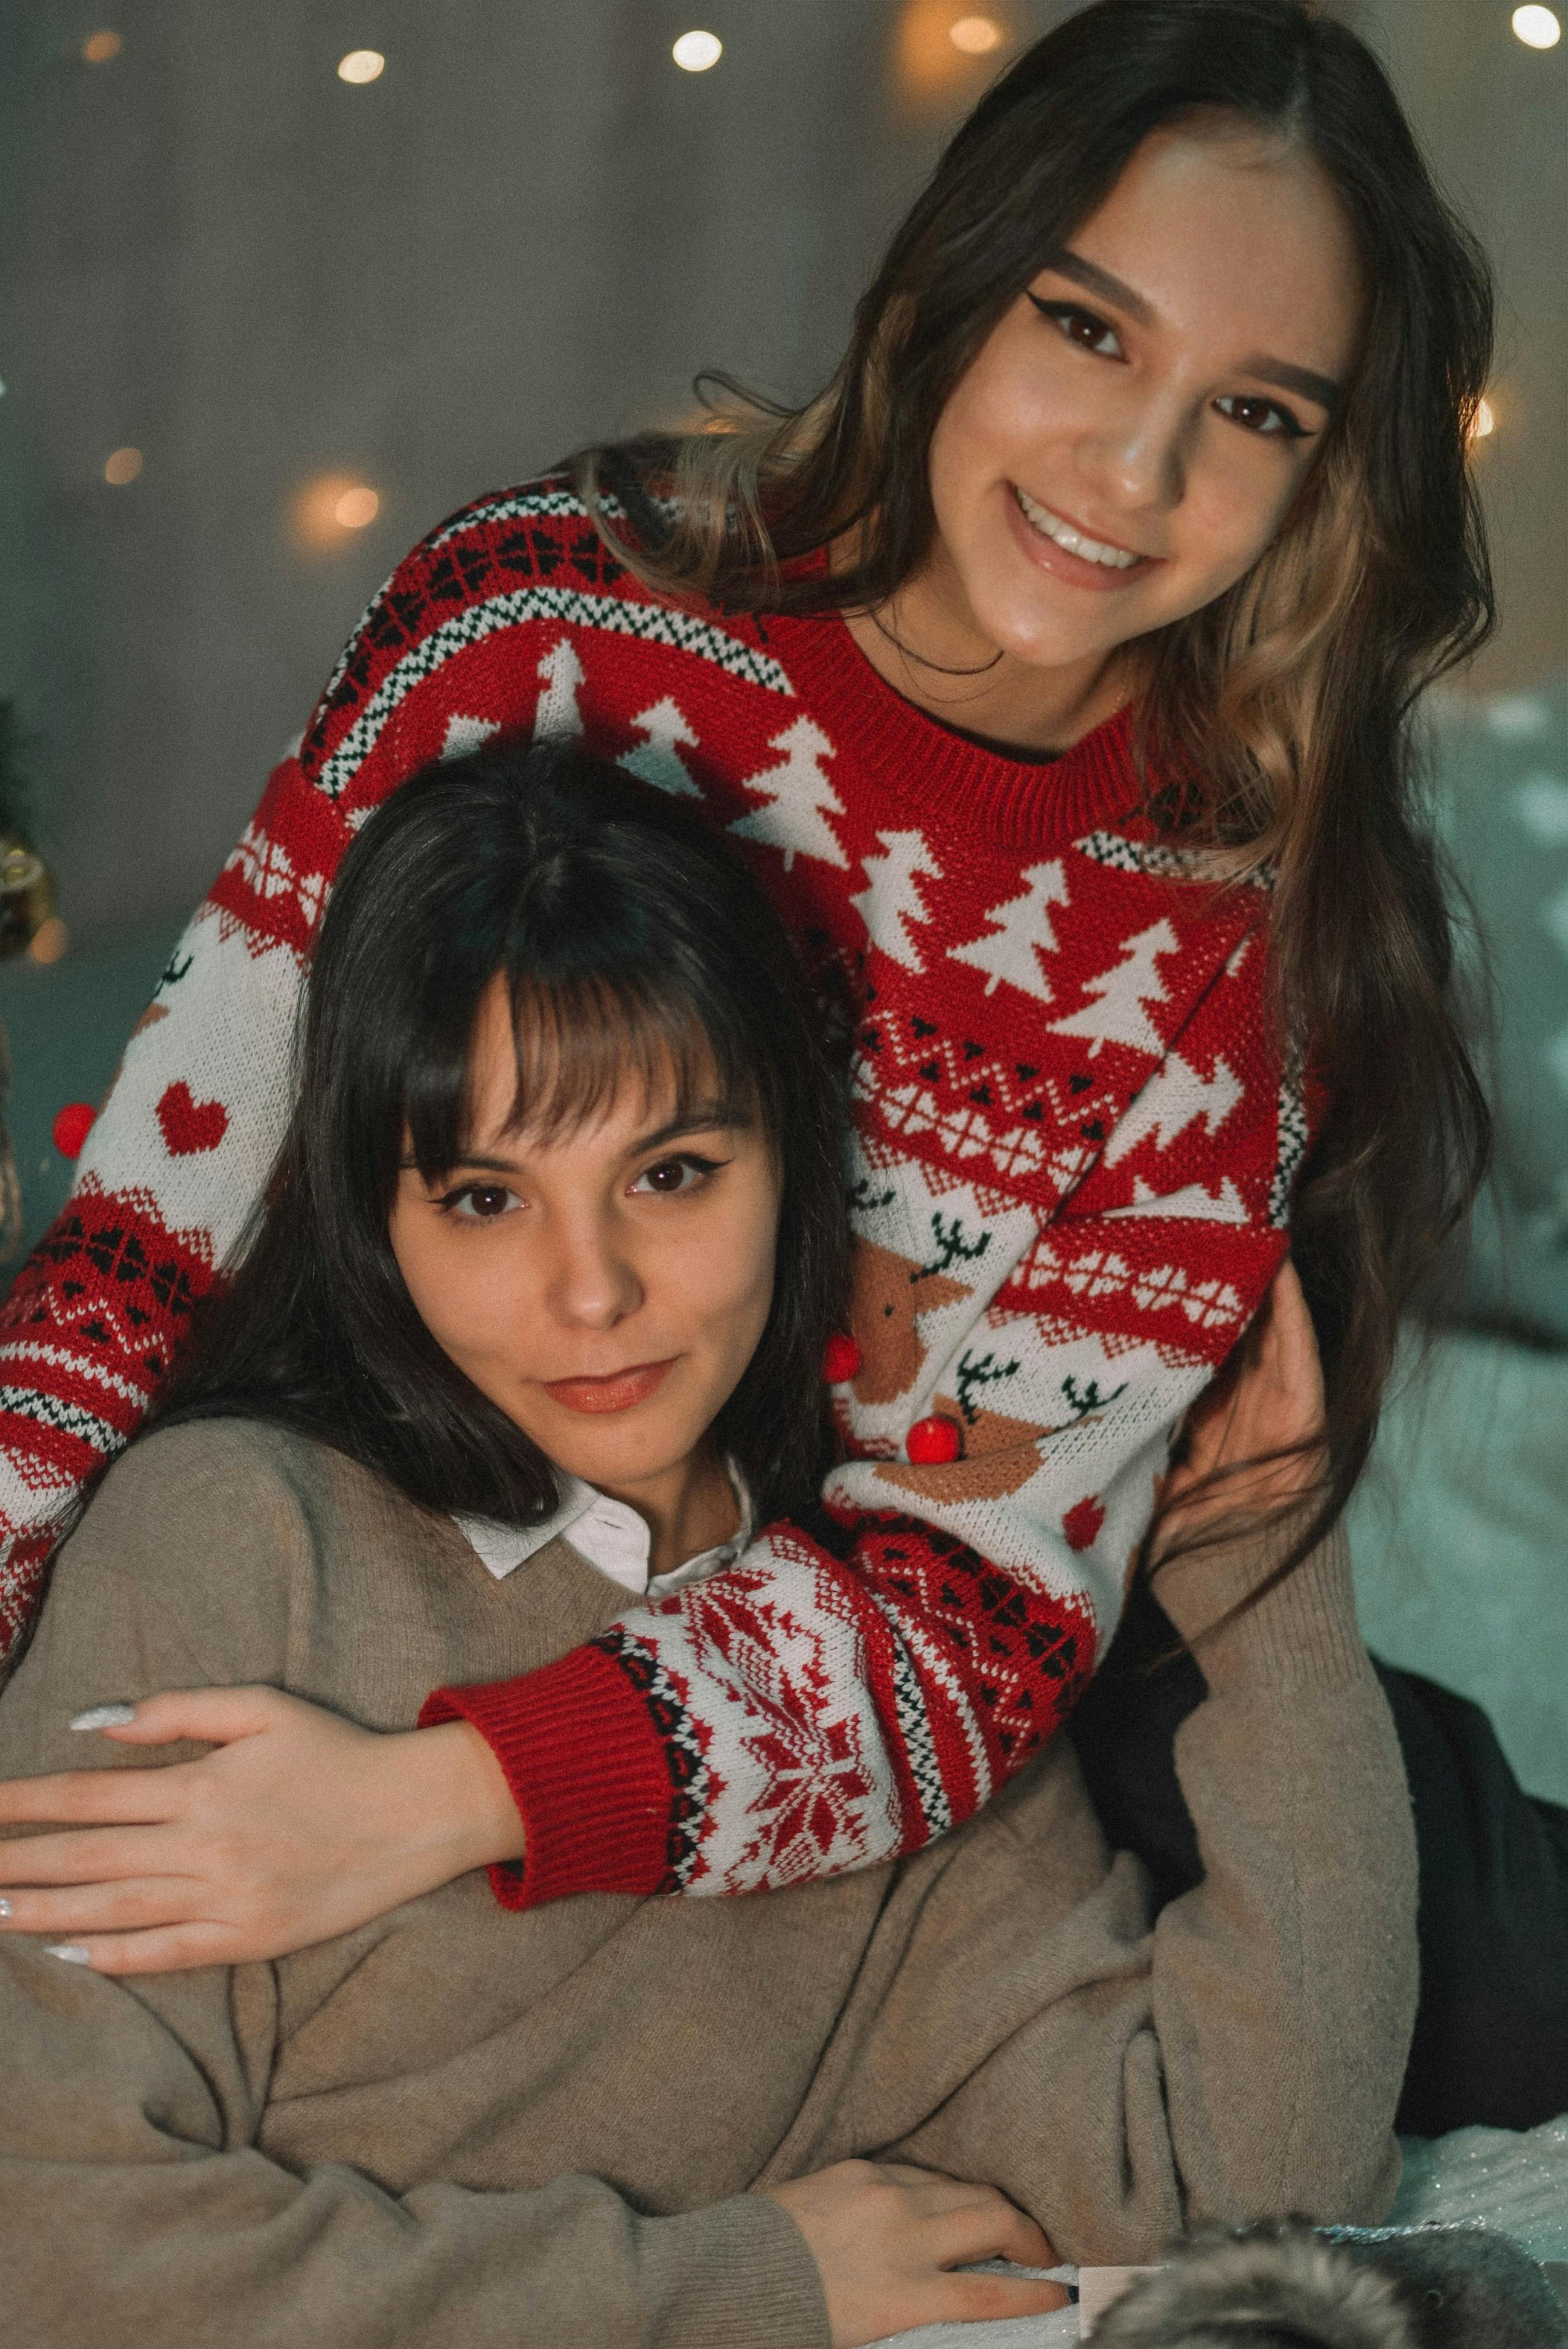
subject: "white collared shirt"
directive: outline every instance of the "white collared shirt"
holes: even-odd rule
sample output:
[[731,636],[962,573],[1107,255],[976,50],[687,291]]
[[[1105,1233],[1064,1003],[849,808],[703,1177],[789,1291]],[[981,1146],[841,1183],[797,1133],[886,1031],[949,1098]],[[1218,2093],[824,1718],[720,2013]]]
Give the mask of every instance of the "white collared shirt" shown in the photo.
[[565,1495],[559,1508],[547,1518],[523,1528],[492,1519],[454,1514],[454,1521],[493,1578],[502,1579],[555,1537],[563,1537],[591,1565],[633,1595],[657,1597],[707,1577],[733,1564],[750,1541],[754,1528],[751,1499],[736,1463],[726,1464],[740,1510],[740,1527],[727,1542],[698,1553],[665,1574],[649,1578],[651,1532],[640,1513],[575,1477],[562,1476]]

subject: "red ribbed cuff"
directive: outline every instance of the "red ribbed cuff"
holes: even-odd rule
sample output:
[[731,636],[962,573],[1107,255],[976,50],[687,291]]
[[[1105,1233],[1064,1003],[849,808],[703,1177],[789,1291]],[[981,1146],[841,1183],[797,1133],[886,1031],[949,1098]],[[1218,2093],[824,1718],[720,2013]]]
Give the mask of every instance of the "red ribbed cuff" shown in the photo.
[[613,1657],[590,1644],[531,1674],[497,1683],[442,1688],[428,1696],[418,1717],[421,1727],[463,1718],[484,1736],[505,1775],[525,1829],[525,1858],[490,1867],[491,1889],[502,1906],[520,1910],[575,1893],[594,1891],[646,1896],[656,1891],[666,1876],[673,1790],[665,1754],[643,1698]]

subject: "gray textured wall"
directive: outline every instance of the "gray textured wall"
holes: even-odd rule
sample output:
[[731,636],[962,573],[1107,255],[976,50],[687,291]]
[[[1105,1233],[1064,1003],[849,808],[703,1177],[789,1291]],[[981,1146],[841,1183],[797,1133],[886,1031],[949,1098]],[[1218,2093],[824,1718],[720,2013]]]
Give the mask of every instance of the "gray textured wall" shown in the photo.
[[[1499,636],[1476,667],[1475,685],[1494,689],[1524,687],[1568,671],[1568,37],[1548,53],[1525,48],[1509,31],[1513,0],[1367,0],[1342,12],[1358,23],[1391,67],[1396,84],[1448,191],[1479,232],[1496,268],[1500,295],[1499,340],[1493,397],[1499,429],[1477,456],[1490,512],[1504,620]],[[1557,0],[1557,12],[1568,31],[1568,0]]]
[[[6,300],[0,327],[0,678],[33,729],[42,809],[77,944],[176,917],[206,885],[368,594],[407,543],[442,512],[589,436],[684,409],[695,368],[717,362],[787,394],[807,390],[831,367],[868,264],[951,122],[996,67],[944,50],[946,0],[4,0],[0,26],[0,127]],[[1527,680],[1563,663],[1564,360],[1568,358],[1568,141],[1562,137],[1568,49],[1535,57],[1511,39],[1501,0],[1380,0],[1359,14],[1387,49],[1443,170],[1479,216],[1501,263],[1511,322],[1500,434],[1485,457],[1501,529],[1510,619],[1485,680]],[[377,523],[321,553],[298,545],[289,518],[300,484],[327,471],[363,477],[382,493]],[[709,75],[676,71],[669,42],[695,20],[725,38],[726,57]],[[996,0],[985,9],[1021,42],[1063,12],[1051,0]],[[361,45],[387,53],[386,76],[358,90],[335,78],[336,58]],[[126,442],[145,451],[139,481],[108,488],[103,460]],[[122,54],[95,67],[79,52],[96,25],[122,33]],[[923,93],[909,79],[923,56],[946,74]]]
[[[207,883],[370,592],[412,537],[477,491],[518,478],[585,437],[686,408],[696,367],[724,362],[785,393],[804,391],[832,364],[860,280],[930,143],[879,104],[887,11],[847,0],[731,0],[697,15],[727,38],[725,59],[707,76],[677,72],[668,48],[691,15],[646,0],[105,0],[124,50],[98,67],[78,54],[94,19],[63,0],[9,0],[3,57],[7,306],[0,334],[4,688],[16,692],[35,735],[41,795],[77,943],[188,905]],[[323,554],[301,550],[289,523],[298,485],[327,470],[361,475],[382,492],[377,523]],[[333,67],[347,48],[381,47],[388,68],[372,88],[345,88]],[[103,460],[120,443],[144,451],[145,470],[128,488],[105,485]]]

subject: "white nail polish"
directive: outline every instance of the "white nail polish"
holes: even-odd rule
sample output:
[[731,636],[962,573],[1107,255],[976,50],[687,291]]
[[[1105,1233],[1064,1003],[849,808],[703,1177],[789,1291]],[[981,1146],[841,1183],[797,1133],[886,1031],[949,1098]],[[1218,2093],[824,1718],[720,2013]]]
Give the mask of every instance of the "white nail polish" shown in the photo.
[[90,1965],[90,1953],[85,1946],[73,1944],[45,1945],[45,1953],[67,1962],[81,1965]]
[[68,1726],[74,1732],[93,1732],[130,1725],[136,1718],[136,1707],[131,1704],[120,1702],[102,1704],[81,1713],[70,1720]]
[[8,1919],[15,1913],[12,1902],[5,1897],[0,1895],[0,1919]]

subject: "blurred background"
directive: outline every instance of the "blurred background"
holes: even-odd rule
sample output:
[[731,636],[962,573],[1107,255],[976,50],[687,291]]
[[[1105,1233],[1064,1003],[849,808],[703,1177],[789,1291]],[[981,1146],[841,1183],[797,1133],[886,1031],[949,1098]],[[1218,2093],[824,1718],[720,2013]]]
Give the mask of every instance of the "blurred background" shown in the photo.
[[[223,859],[368,596],[414,538],[475,493],[523,478],[585,439],[691,411],[693,374],[715,365],[792,400],[814,389],[837,360],[859,287],[945,136],[1015,52],[1068,11],[1052,0],[12,0],[0,23],[0,186],[5,274],[0,335],[0,889],[36,935],[0,968],[0,1009],[15,1061],[10,1109],[28,1239],[53,1217],[71,1176],[51,1129],[62,1106],[96,1101],[180,927]],[[1338,9],[1382,54],[1440,176],[1492,254],[1502,295],[1502,342],[1474,457],[1491,515],[1504,617],[1496,641],[1430,710],[1437,807],[1487,938],[1497,982],[1502,1149],[1460,1300],[1396,1402],[1357,1511],[1364,1615],[1385,1651],[1487,1702],[1527,1785],[1568,1802],[1568,53],[1553,12],[1500,0],[1346,0]]]

